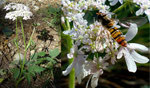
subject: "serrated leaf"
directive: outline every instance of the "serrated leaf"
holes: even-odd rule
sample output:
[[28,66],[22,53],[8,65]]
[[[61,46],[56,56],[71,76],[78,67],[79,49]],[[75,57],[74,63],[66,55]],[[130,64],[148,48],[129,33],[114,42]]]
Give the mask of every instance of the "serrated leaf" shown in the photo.
[[47,59],[45,58],[39,58],[41,59],[37,59],[37,61],[33,64],[39,64],[43,62],[43,61]]
[[53,49],[55,50],[49,50],[49,55],[53,58],[54,58],[60,54],[58,53],[60,53],[58,48]]
[[46,56],[46,60],[50,61],[51,63],[55,64],[56,62],[53,58],[47,57]]
[[45,70],[45,69],[41,67],[36,65],[34,71],[37,73],[39,73]]
[[34,74],[34,72],[37,73],[39,73],[45,70],[45,69],[37,65],[33,65],[29,67],[28,70],[30,73]]
[[11,69],[11,70],[13,74],[13,76],[16,80],[18,78],[20,73],[20,69],[18,68],[15,68]]
[[31,77],[32,77],[30,73],[26,73],[25,76],[25,77],[27,80],[29,84],[31,81]]
[[33,54],[30,58],[33,60],[36,60],[38,56],[38,54],[37,53]]
[[46,52],[42,51],[43,52],[39,52],[38,55],[39,56],[45,56]]

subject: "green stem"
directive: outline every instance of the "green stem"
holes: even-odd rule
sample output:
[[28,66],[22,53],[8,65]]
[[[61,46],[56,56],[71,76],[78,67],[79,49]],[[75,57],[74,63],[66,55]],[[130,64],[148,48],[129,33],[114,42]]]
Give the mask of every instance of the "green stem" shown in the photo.
[[[73,68],[69,75],[69,88],[75,88],[75,69]],[[73,60],[73,58],[69,60],[69,64],[71,64]]]
[[16,19],[16,41],[17,51],[19,55],[19,60],[21,60],[19,47],[18,42],[18,35],[19,37],[18,32],[17,24],[18,26],[17,21],[17,17]]
[[31,44],[31,42],[33,35],[35,31],[35,28],[34,28],[32,33],[30,37],[30,39],[27,45],[26,47],[25,45],[25,51],[24,55],[23,64],[21,66],[21,71],[19,77],[19,79],[18,79],[16,84],[17,86],[22,79],[21,76],[22,76],[24,67],[26,55],[28,49]]
[[113,11],[113,13],[115,13],[121,10],[125,7],[131,2],[127,1],[125,3]]
[[25,39],[24,30],[23,26],[22,19],[20,19],[21,27],[23,39],[25,48],[26,48],[26,44]]
[[16,88],[18,88],[18,85],[20,82],[21,81],[25,78],[23,77],[19,79],[18,79],[16,83]]
[[[75,69],[73,68],[69,75],[69,88],[75,88]],[[70,38],[68,38],[68,43],[67,43],[69,50],[73,47],[73,40]],[[71,30],[69,21],[67,19],[66,21],[67,25],[67,29],[70,30]],[[70,59],[72,60],[69,60],[69,64],[71,64],[72,63],[74,58]]]
[[65,22],[62,22],[61,20],[61,25],[65,31],[66,29],[67,31],[67,28]]

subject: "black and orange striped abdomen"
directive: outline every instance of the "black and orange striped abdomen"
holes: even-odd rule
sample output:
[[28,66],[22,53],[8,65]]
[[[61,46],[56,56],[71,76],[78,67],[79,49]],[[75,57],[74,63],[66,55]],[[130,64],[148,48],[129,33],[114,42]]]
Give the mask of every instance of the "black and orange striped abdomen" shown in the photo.
[[98,15],[98,20],[102,20],[102,25],[106,27],[111,34],[112,36],[117,42],[119,44],[122,46],[126,47],[127,45],[127,41],[126,41],[124,36],[122,36],[122,32],[119,30],[117,29],[119,28],[113,27],[114,23],[114,21],[112,19],[108,18],[106,14],[98,12],[99,13],[95,13]]
[[122,36],[122,32],[115,27],[113,28],[108,29],[108,30],[111,34],[113,38],[117,41],[117,43],[125,47],[127,46],[127,41],[126,41],[124,36]]

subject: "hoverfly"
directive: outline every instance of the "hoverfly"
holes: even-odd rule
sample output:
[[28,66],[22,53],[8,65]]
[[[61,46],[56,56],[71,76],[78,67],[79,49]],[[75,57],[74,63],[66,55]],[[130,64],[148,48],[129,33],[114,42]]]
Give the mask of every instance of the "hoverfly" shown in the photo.
[[[116,27],[113,27],[114,23],[114,21],[106,16],[108,15],[100,12],[99,12],[95,14],[98,16],[98,21],[101,20],[103,26],[106,27],[116,42],[122,46],[127,47],[127,42],[121,31]],[[135,23],[139,25],[137,26],[142,26],[143,25],[147,22],[146,18],[142,17],[141,18],[133,17],[132,19],[134,20],[129,20],[129,17],[128,19],[126,18],[125,20],[125,18],[121,20],[123,23],[119,22],[121,26],[128,28],[129,28],[130,24],[131,23]]]

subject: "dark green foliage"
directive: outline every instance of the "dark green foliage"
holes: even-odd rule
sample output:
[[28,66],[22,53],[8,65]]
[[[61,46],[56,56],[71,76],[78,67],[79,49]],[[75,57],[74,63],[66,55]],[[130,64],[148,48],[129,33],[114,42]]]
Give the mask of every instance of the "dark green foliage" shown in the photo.
[[12,35],[13,33],[12,29],[11,29],[7,27],[5,27],[2,31],[4,35],[6,35],[8,37]]
[[[60,15],[61,11],[61,10],[59,6],[55,7],[54,7],[50,5],[49,6],[47,9],[43,11],[46,15],[46,17],[42,19],[51,27],[55,27],[55,28],[60,26],[57,25],[60,25],[60,21],[61,13]],[[51,18],[50,19],[50,20],[47,19]]]
[[[43,71],[48,70],[52,71],[53,69],[53,65],[56,64],[55,58],[60,54],[58,53],[60,53],[58,48],[57,48],[53,50],[49,50],[49,54],[46,54],[46,52],[42,51],[34,54],[31,56],[29,61],[26,61],[25,66],[25,68],[23,72],[23,76],[28,82],[29,83],[30,83],[32,78],[35,77],[36,77],[37,74],[41,74]],[[13,74],[14,79],[17,80],[20,74],[21,67],[19,65],[18,67],[12,68],[11,71]],[[16,63],[12,62],[11,64],[17,65]],[[44,66],[41,66],[42,65]]]
[[59,49],[57,48],[53,50],[51,50],[49,51],[49,55],[53,58],[54,58],[59,55]]
[[11,70],[12,74],[13,72],[13,76],[15,80],[19,77],[20,71],[20,69],[18,68],[14,68],[12,69]]
[[86,11],[86,13],[84,17],[84,20],[85,18],[88,22],[88,25],[93,24],[91,23],[95,23],[94,22],[97,18],[96,12],[99,12],[96,10],[94,11]]

